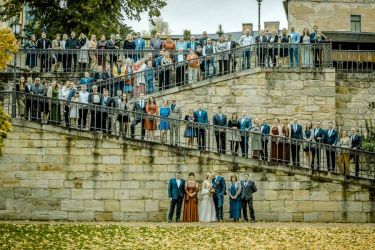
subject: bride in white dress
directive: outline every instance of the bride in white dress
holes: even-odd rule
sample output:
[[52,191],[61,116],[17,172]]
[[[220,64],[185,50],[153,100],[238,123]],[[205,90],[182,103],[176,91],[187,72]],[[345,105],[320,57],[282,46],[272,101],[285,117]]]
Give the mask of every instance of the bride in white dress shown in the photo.
[[211,176],[210,172],[205,175],[205,180],[202,185],[202,201],[200,202],[199,211],[199,221],[202,222],[210,222],[217,221],[214,203],[212,196],[211,189],[212,187]]

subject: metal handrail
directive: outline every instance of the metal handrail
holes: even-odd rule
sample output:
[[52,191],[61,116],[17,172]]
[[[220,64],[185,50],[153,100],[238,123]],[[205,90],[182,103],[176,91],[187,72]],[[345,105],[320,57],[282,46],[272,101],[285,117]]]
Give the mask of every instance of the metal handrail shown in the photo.
[[[336,167],[328,164],[327,158],[335,159],[343,154],[348,154],[354,157],[356,162],[361,160],[361,168],[348,174],[370,179],[375,179],[375,153],[358,149],[350,149],[333,145],[280,136],[252,131],[248,131],[192,121],[177,119],[128,110],[123,110],[109,106],[103,106],[92,104],[87,104],[55,98],[18,92],[15,97],[23,99],[26,105],[27,114],[18,107],[17,116],[24,114],[21,118],[38,122],[47,123],[58,126],[81,130],[89,130],[116,135],[124,137],[144,140],[145,134],[134,129],[138,123],[144,124],[146,120],[170,126],[177,131],[177,137],[168,141],[162,133],[160,138],[154,142],[166,143],[183,147],[189,146],[189,142],[182,143],[190,138],[182,136],[180,127],[186,127],[192,134],[201,135],[197,141],[197,147],[202,151],[216,152],[224,155],[231,151],[233,157],[254,157],[272,163],[276,163],[288,166],[308,168],[336,173],[338,172]],[[73,125],[69,122],[63,121],[67,114],[58,110],[65,110],[81,112],[85,119],[81,118],[80,123]],[[0,98],[7,113],[12,114],[12,92],[0,92]],[[319,155],[314,163],[305,159],[291,155],[294,151],[300,156],[302,149],[306,149]],[[250,149],[256,142],[260,143],[263,154],[269,147],[272,154],[265,153],[263,157],[257,155]],[[250,147],[245,147],[240,156],[237,156],[238,150],[234,150],[240,140],[244,141],[247,145],[250,141]],[[228,151],[228,142],[237,144],[232,149]],[[48,119],[42,118],[46,113],[50,115]],[[364,164],[370,165],[367,170],[363,168]],[[365,158],[371,161],[363,163]],[[130,134],[128,130],[130,124]],[[126,122],[123,121],[126,116]]]

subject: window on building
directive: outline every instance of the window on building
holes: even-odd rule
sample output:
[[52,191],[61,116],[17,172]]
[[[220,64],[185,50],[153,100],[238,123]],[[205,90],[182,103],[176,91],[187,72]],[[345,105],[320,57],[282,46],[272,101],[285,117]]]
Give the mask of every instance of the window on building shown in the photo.
[[351,32],[361,32],[361,16],[359,15],[351,15]]

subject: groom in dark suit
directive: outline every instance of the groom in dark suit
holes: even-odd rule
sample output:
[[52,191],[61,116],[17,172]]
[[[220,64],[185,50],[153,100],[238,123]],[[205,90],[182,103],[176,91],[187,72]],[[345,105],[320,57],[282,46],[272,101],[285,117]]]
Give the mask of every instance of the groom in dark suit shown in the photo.
[[184,179],[181,178],[181,173],[177,172],[175,178],[170,179],[168,186],[168,196],[171,200],[170,204],[170,208],[168,216],[168,222],[171,223],[173,218],[174,211],[177,204],[176,213],[176,222],[180,221],[181,210],[182,204],[184,197],[184,191],[185,183]]
[[222,221],[223,221],[223,208],[224,196],[226,193],[226,185],[224,177],[219,173],[218,174],[214,173],[213,175],[214,177],[212,180],[212,186],[214,190],[213,197],[215,208],[216,213],[216,217],[219,222]]
[[146,101],[143,93],[141,93],[138,100],[134,103],[133,110],[136,114],[130,126],[131,130],[131,138],[134,139],[135,135],[135,128],[137,125],[137,124],[141,123],[141,140],[143,140],[145,135],[144,122],[144,117],[146,113]]
[[250,214],[251,222],[254,223],[255,221],[255,216],[253,206],[253,195],[257,190],[254,181],[253,181],[249,179],[249,174],[244,174],[244,180],[240,182],[242,187],[241,196],[242,200],[243,216],[245,221],[248,222],[247,210],[247,206],[248,206]]

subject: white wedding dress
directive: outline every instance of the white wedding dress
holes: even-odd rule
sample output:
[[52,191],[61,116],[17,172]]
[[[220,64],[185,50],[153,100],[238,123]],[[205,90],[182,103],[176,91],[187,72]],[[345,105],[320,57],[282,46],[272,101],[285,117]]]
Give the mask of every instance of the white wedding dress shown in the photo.
[[205,180],[202,185],[202,201],[200,202],[199,211],[199,221],[202,222],[210,222],[217,221],[214,203],[212,196],[209,191],[212,186],[210,180]]

